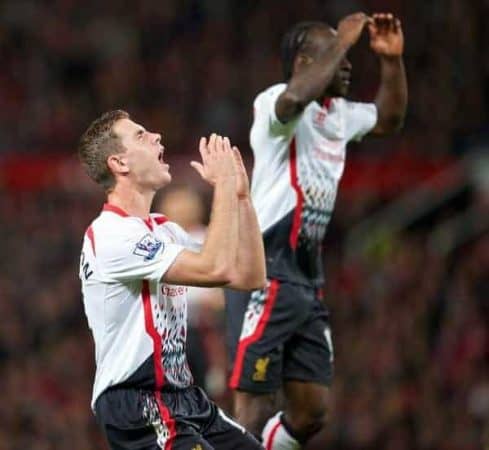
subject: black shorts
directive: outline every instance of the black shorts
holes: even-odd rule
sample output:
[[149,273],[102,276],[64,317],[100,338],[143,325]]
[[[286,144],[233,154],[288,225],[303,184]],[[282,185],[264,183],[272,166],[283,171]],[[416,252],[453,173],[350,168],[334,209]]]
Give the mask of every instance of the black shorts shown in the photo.
[[263,449],[260,443],[242,427],[231,419],[211,401],[201,389],[194,386],[177,391],[157,393],[145,390],[126,388],[115,388],[107,390],[98,398],[95,408],[97,421],[102,428],[112,450],[185,450],[196,449],[203,450],[220,449],[253,450]]
[[322,302],[321,295],[318,290],[308,287],[269,279],[266,289],[250,293],[227,290],[226,295],[226,312],[228,347],[233,367],[229,384],[231,388],[254,393],[272,393],[278,390],[284,381],[301,381],[318,383],[329,386],[333,375],[333,351],[328,311]]

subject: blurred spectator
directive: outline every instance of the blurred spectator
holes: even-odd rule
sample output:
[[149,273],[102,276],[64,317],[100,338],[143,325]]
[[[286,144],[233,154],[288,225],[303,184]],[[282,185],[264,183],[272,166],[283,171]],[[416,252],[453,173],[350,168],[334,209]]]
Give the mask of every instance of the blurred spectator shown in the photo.
[[[264,2],[214,1],[168,1],[163,3],[148,0],[121,5],[117,0],[76,2],[69,0],[38,2],[26,0],[6,0],[0,4],[0,90],[2,101],[0,116],[0,152],[10,151],[38,152],[46,149],[69,150],[90,119],[105,110],[123,107],[154,129],[172,130],[166,137],[169,147],[188,152],[195,137],[213,131],[229,134],[239,144],[246,144],[252,109],[251,102],[258,92],[281,79],[279,56],[279,39],[293,22],[306,19],[323,19],[335,25],[341,16],[360,9],[369,13],[388,9],[401,17],[406,36],[406,64],[410,77],[410,106],[405,131],[389,141],[364,145],[363,150],[391,149],[393,145],[413,151],[445,153],[462,143],[462,135],[487,133],[488,97],[485,86],[489,75],[489,59],[485,50],[489,37],[483,18],[487,16],[489,4],[483,0],[414,2],[371,0],[285,2],[276,0]],[[374,95],[377,84],[376,76],[364,77],[362,73],[375,73],[377,63],[365,40],[351,55],[354,68],[354,95],[368,101]]]

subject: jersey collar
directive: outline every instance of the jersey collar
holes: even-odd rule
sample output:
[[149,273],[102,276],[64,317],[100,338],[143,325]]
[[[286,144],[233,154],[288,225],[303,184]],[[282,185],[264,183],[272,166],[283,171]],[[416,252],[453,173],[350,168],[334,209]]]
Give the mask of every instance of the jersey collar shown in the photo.
[[103,211],[109,211],[119,215],[123,217],[129,217],[129,214],[127,213],[122,209],[117,206],[107,203],[105,203],[103,207]]
[[[109,211],[114,213],[122,217],[129,217],[129,214],[121,208],[117,206],[107,203],[105,203],[103,207],[103,211]],[[150,215],[147,219],[142,219],[143,221],[150,230],[153,231],[153,223]],[[166,217],[165,220],[166,222]]]

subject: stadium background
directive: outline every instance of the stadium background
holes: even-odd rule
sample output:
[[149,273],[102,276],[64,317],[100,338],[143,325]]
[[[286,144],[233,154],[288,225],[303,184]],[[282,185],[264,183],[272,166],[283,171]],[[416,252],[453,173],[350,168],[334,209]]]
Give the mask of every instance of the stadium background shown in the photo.
[[[252,161],[247,141],[254,95],[280,79],[279,40],[288,27],[300,19],[325,19],[334,25],[341,16],[354,11],[391,11],[402,18],[406,41],[405,59],[409,78],[410,101],[405,130],[390,139],[370,139],[352,146],[335,214],[325,242],[327,273],[327,301],[333,313],[337,373],[334,386],[335,407],[329,432],[319,437],[309,448],[405,450],[479,450],[489,427],[489,268],[489,162],[487,154],[489,134],[489,30],[486,24],[489,6],[485,0],[383,0],[277,1],[203,0],[145,1],[5,0],[0,3],[0,379],[0,450],[106,449],[89,408],[93,368],[93,346],[82,308],[77,270],[80,242],[86,227],[99,210],[104,197],[80,170],[75,153],[76,140],[89,122],[105,110],[122,107],[150,129],[161,131],[175,179],[193,185],[208,206],[209,191],[186,166],[196,154],[198,137],[215,131],[229,135],[241,148],[251,169]],[[230,396],[222,384],[226,365],[224,354],[221,304],[217,298],[203,300],[191,319],[207,361],[199,361],[208,390],[227,409]],[[352,52],[354,99],[372,100],[378,83],[378,66],[365,37]]]

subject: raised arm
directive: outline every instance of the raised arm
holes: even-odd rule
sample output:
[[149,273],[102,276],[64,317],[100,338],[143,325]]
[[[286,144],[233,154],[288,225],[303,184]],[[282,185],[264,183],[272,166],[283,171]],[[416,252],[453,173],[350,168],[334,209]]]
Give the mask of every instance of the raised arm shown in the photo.
[[238,201],[239,227],[239,244],[237,252],[237,257],[229,287],[236,289],[251,290],[264,288],[266,281],[266,276],[265,255],[263,241],[256,214],[250,198],[248,176],[238,148],[234,147],[233,149],[235,160],[235,168],[237,184],[236,186]]
[[391,14],[374,14],[368,27],[370,36],[370,45],[373,51],[379,55],[381,67],[381,83],[375,101],[378,113],[377,123],[372,132],[374,134],[383,135],[395,132],[402,128],[407,107],[408,95],[407,80],[403,60],[404,39],[400,21]]
[[277,100],[275,110],[277,118],[283,123],[287,123],[298,115],[312,101],[321,97],[332,81],[339,66],[344,59],[349,49],[356,43],[369,19],[364,13],[357,13],[345,17],[338,25],[337,35],[332,35],[328,41],[330,45],[318,45],[313,56],[304,52],[299,52],[296,63],[304,66],[302,70],[295,71],[288,83],[287,87]]
[[200,252],[198,253],[183,249],[162,278],[165,283],[208,287],[226,285],[231,282],[235,267],[239,237],[238,232],[238,201],[236,193],[236,181],[234,156],[228,139],[213,134],[210,138],[208,145],[203,137],[200,143],[200,151],[202,158],[202,163],[192,162],[192,166],[199,172],[202,178],[214,186],[214,192],[211,216],[206,239]]

